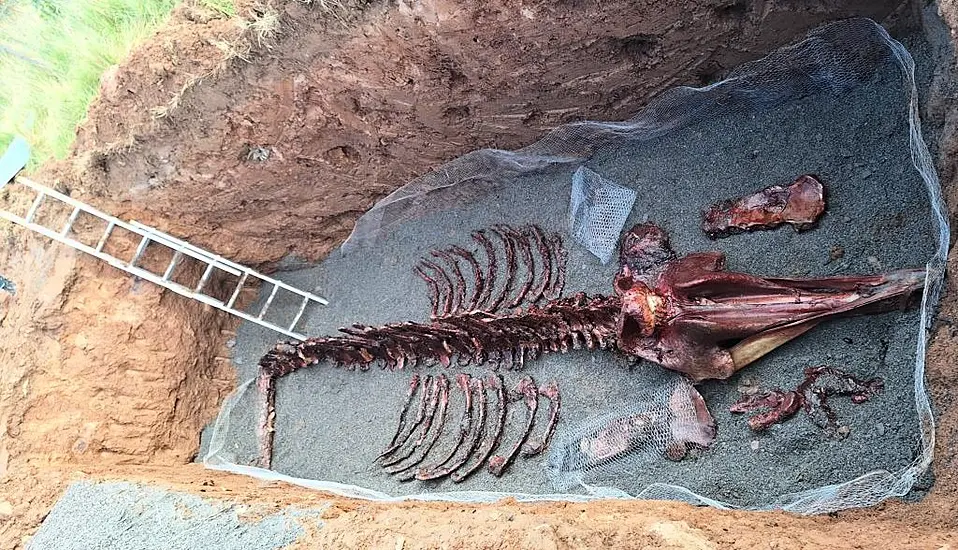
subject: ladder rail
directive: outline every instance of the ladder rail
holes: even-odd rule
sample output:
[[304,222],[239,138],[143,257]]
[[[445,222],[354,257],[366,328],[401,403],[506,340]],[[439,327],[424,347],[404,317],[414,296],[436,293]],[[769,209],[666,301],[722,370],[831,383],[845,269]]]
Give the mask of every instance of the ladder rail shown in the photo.
[[[128,223],[54,190],[36,183],[23,176],[16,176],[11,183],[20,184],[38,193],[26,217],[22,217],[0,208],[0,218],[22,226],[56,241],[93,256],[121,270],[182,295],[298,340],[304,340],[306,336],[294,330],[311,301],[325,306],[329,304],[325,298],[300,289],[204,250],[155,229],[132,220]],[[274,286],[258,316],[247,313],[233,307],[249,276]],[[280,288],[302,298],[299,308],[289,327],[263,320]],[[57,231],[33,221],[42,203],[49,198],[74,207],[66,226]],[[82,212],[107,222],[107,226],[95,247],[83,243],[70,237],[72,227]],[[141,238],[133,258],[129,262],[105,252],[104,248],[118,226]],[[215,268],[238,277],[239,281],[228,303],[201,292]],[[163,274],[155,273],[136,265],[151,241],[175,251],[173,258]],[[184,256],[192,258],[206,265],[205,272],[194,290],[170,279],[174,270]]]
[[[186,250],[208,258],[207,263],[216,262],[218,268],[240,277],[242,273],[253,274],[255,278],[271,285],[277,286],[282,289],[317,302],[325,306],[329,301],[322,297],[295,287],[278,280],[256,272],[245,266],[238,264],[220,256],[210,253],[156,229],[135,221],[129,223],[137,228],[150,234],[152,239],[174,249],[180,247]],[[234,272],[221,266],[227,266],[233,268]]]
[[298,340],[306,340],[305,335],[288,330],[275,324],[266,322],[239,310],[225,307],[224,303],[206,295],[193,293],[189,289],[178,284],[165,281],[158,275],[139,267],[133,266],[117,258],[97,250],[76,240],[61,236],[58,232],[53,231],[46,227],[32,222],[26,222],[24,219],[4,211],[0,211],[0,217],[23,226],[56,241],[72,247],[96,257],[119,269],[163,287],[183,296],[197,300],[213,307],[227,312],[264,327],[271,329]]

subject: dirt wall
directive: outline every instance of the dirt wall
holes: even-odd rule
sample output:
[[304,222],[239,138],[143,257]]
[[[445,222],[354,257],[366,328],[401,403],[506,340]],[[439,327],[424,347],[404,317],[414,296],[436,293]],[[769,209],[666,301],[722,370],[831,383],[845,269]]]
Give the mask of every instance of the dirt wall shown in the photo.
[[[275,4],[279,23],[243,28],[186,5],[166,28],[103,79],[101,95],[81,129],[71,158],[45,167],[38,177],[112,212],[148,222],[243,262],[273,262],[290,253],[315,260],[340,242],[363,209],[408,180],[464,152],[483,146],[512,148],[531,143],[554,125],[578,119],[622,119],[637,111],[649,95],[674,84],[698,84],[719,77],[725,69],[788,42],[821,22],[851,15],[906,18],[912,12],[895,2],[696,1],[692,2],[486,2],[437,0],[371,5],[331,15],[296,1]],[[79,476],[102,476],[122,464],[163,465],[159,470],[137,469],[144,477],[185,478],[197,493],[224,484],[223,494],[254,496],[263,490],[252,481],[233,482],[180,467],[196,451],[199,431],[233,383],[231,367],[219,360],[232,323],[217,313],[15,230],[0,257],[3,273],[21,286],[16,298],[0,297],[0,548],[22,545],[66,482]],[[938,484],[926,503],[906,508],[899,504],[806,521],[783,515],[728,515],[671,504],[654,505],[718,546],[840,547],[849,540],[896,541],[896,548],[955,525],[956,414],[951,409],[956,372],[958,302],[951,287],[929,360],[929,377],[941,417],[936,465]],[[655,515],[614,504],[581,509],[565,505],[468,508],[448,505],[380,506],[341,500],[337,527],[322,542],[395,546],[399,539],[426,545],[468,546],[475,526],[488,529],[490,543],[521,545],[528,533],[548,524],[540,541],[579,545],[602,540],[670,547],[644,530]],[[953,166],[955,123],[950,77],[944,69],[925,115],[942,117],[946,138],[940,148],[942,174],[953,212],[958,211]],[[449,533],[439,526],[465,519],[474,527]],[[949,4],[942,11],[954,29],[958,11]],[[261,498],[303,493],[275,487]],[[270,12],[249,15],[269,23]],[[944,530],[936,544],[954,534]]]
[[[556,125],[583,119],[620,120],[633,115],[654,93],[678,84],[701,85],[719,77],[727,69],[791,41],[822,22],[859,14],[882,20],[900,10],[900,0],[831,1],[701,0],[686,2],[593,2],[430,0],[349,5],[348,22],[297,1],[276,3],[276,36],[239,32],[217,19],[199,24],[193,12],[183,12],[170,27],[106,79],[104,90],[79,133],[74,157],[56,170],[68,186],[118,212],[128,213],[245,263],[273,262],[288,254],[314,260],[324,255],[348,236],[353,221],[375,201],[418,175],[464,153],[481,147],[516,148],[531,143]],[[219,48],[204,39],[203,27],[220,38]],[[219,70],[196,85],[196,76]]]

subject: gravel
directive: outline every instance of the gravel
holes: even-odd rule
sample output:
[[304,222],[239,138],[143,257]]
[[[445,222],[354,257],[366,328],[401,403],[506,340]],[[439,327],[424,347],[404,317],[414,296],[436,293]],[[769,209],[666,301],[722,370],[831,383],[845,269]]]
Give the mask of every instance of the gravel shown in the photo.
[[28,545],[27,549],[135,550],[153,548],[192,550],[202,548],[229,550],[269,550],[285,547],[305,534],[304,525],[321,528],[321,517],[324,507],[305,509],[287,508],[280,512],[268,513],[255,507],[217,499],[209,499],[126,482],[95,483],[82,481],[73,483],[58,501]]

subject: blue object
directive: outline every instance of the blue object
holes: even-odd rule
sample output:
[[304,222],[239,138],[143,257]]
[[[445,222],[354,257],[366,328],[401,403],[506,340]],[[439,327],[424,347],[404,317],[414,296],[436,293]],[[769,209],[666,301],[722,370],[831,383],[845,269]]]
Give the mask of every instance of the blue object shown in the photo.
[[6,150],[0,160],[0,187],[4,186],[12,180],[26,165],[30,156],[30,146],[23,138],[16,136]]
[[0,290],[5,291],[13,295],[15,294],[15,284],[2,276],[0,276]]

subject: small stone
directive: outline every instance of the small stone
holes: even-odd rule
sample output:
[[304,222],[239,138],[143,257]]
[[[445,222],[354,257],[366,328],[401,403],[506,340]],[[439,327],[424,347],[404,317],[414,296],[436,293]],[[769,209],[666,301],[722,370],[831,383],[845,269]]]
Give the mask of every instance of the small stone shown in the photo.
[[880,424],[876,424],[875,428],[877,435],[881,436],[885,435],[886,431],[886,429],[884,425],[879,423]]
[[754,379],[747,377],[743,377],[740,381],[736,389],[740,393],[746,395],[754,395],[758,393],[760,389],[758,384]]
[[245,160],[252,162],[264,162],[269,159],[271,152],[269,148],[261,146],[253,146],[249,145],[244,148],[244,152]]
[[843,223],[851,223],[852,220],[851,217],[847,216],[843,216],[842,219]]
[[834,245],[829,251],[829,257],[826,264],[836,261],[840,259],[844,256],[845,252],[844,248],[840,245]]
[[226,341],[225,346],[229,349],[231,349],[235,347],[236,343],[236,339],[235,338],[231,338]]
[[882,264],[877,257],[873,256],[868,256],[866,259],[867,263],[875,270],[882,270]]
[[10,502],[3,500],[5,501],[0,501],[0,517],[13,515],[13,507]]
[[836,433],[840,439],[844,439],[847,438],[850,433],[850,429],[848,426],[844,425],[837,428]]
[[752,440],[750,443],[750,447],[752,451],[758,451],[760,446],[760,442],[757,440]]

